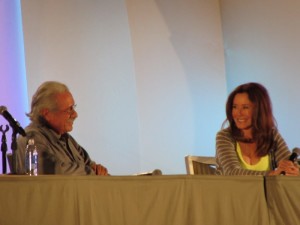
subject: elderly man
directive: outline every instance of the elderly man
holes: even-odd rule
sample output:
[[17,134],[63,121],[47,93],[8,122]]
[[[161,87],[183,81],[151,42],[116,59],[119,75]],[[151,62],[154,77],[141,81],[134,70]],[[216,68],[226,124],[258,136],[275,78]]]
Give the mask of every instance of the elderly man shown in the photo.
[[73,128],[73,123],[78,115],[75,109],[76,106],[72,95],[67,86],[61,83],[53,81],[49,81],[42,84],[41,85],[33,96],[31,104],[31,111],[26,115],[30,118],[31,122],[25,129],[27,135],[26,137],[20,136],[18,138],[18,149],[15,153],[16,174],[25,174],[25,149],[29,138],[34,138],[38,151],[38,174],[54,174],[77,175],[86,175],[90,174],[103,175],[107,175],[107,169],[91,160],[86,150],[81,147],[69,133]]

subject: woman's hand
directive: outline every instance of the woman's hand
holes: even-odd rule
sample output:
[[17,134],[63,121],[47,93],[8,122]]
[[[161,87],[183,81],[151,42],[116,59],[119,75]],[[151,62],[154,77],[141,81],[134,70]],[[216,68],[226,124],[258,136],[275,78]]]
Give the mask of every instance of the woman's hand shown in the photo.
[[270,173],[266,174],[271,176],[274,175],[278,175],[283,174],[287,176],[298,176],[299,174],[299,168],[298,164],[293,162],[289,160],[283,160],[281,161],[280,161],[277,169],[269,172]]

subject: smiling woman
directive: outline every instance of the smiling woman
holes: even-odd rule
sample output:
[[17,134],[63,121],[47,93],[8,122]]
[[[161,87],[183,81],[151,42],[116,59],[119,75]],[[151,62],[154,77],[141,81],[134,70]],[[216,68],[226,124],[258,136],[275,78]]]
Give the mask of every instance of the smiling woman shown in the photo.
[[[237,87],[229,96],[226,105],[226,119],[223,125],[223,129],[217,133],[216,142],[216,157],[218,166],[217,170],[219,174],[230,175],[278,175],[283,172],[287,175],[299,175],[299,167],[287,159],[291,153],[290,152],[287,145],[277,129],[275,119],[272,112],[272,104],[268,92],[264,86],[258,83],[247,83]],[[224,128],[227,123],[228,128]]]

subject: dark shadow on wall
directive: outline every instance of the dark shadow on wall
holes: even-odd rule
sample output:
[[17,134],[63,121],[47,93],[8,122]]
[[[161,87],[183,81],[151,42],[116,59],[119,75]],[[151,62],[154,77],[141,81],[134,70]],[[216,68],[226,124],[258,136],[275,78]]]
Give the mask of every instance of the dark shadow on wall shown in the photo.
[[[211,3],[205,1],[187,0],[155,0],[169,30],[170,34],[170,40],[184,69],[187,83],[193,105],[195,129],[195,134],[196,138],[195,143],[196,148],[203,148],[203,138],[207,138],[204,131],[209,131],[206,133],[214,133],[213,127],[222,127],[219,120],[215,121],[212,119],[209,123],[207,120],[216,116],[222,119],[226,95],[226,81],[224,71],[223,50],[221,41],[222,39],[222,32],[217,25],[221,23],[219,9],[213,8]],[[214,139],[215,137],[208,136],[209,139]],[[218,1],[216,5],[218,8]]]

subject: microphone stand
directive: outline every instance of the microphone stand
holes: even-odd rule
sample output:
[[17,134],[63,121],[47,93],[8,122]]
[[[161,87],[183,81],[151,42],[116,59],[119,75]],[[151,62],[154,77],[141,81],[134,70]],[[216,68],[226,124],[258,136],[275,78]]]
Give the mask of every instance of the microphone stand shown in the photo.
[[12,157],[12,170],[14,171],[11,171],[12,174],[16,174],[16,159],[17,143],[17,134],[18,134],[17,130],[13,128],[11,143]]
[[3,125],[0,126],[0,130],[2,133],[2,137],[1,141],[2,141],[1,145],[2,157],[2,173],[5,174],[6,174],[7,170],[6,158],[7,146],[6,133],[9,129],[9,127],[10,126],[6,125],[6,129],[4,131],[3,129]]

